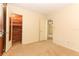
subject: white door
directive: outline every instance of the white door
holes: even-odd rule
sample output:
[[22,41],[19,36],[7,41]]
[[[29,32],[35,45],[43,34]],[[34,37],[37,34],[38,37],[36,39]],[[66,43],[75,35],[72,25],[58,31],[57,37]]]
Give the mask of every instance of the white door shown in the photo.
[[39,39],[40,41],[45,40],[47,40],[47,23],[46,19],[42,20],[44,19],[40,19],[39,28],[40,26],[39,30],[40,34],[39,32]]

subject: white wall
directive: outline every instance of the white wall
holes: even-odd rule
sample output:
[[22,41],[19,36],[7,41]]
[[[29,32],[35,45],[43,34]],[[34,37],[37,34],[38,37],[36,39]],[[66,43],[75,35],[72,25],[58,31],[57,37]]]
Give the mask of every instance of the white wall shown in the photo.
[[[39,23],[40,17],[41,19],[46,21],[46,16],[45,16],[41,14],[36,12],[30,11],[21,7],[9,4],[8,5],[8,10],[7,23],[7,29],[9,26],[9,22],[8,24],[9,20],[8,17],[12,14],[10,13],[14,13],[19,14],[23,16],[23,20],[22,18],[23,22],[22,36],[22,44],[26,44],[34,42],[39,41]],[[7,34],[6,48],[6,51],[11,47],[12,43],[13,42],[8,40],[9,38],[8,39],[9,34]],[[9,29],[6,30],[9,31]],[[9,33],[9,32],[8,31],[8,33]]]
[[54,20],[52,21],[54,22],[53,25],[53,42],[61,45],[74,50],[79,52],[79,4],[72,4],[71,6],[71,4],[65,7],[66,8],[61,9],[61,11],[51,14],[50,14],[49,18]]

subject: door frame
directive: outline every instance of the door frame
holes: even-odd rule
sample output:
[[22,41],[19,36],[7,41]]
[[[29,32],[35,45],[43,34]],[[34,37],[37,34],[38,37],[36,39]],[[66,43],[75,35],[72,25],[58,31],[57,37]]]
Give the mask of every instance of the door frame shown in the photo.
[[3,52],[5,52],[6,48],[6,24],[7,12],[7,3],[4,3],[2,4],[3,8],[2,6],[3,10],[3,31],[4,29],[3,34]]

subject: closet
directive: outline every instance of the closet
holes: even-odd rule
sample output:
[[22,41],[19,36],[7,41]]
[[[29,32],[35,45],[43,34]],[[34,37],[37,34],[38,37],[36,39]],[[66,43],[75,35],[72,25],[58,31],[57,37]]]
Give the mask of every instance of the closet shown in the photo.
[[[10,32],[11,36],[10,37],[12,40],[12,45],[13,45],[17,43],[21,43],[22,41],[22,15],[14,14],[12,14],[10,18]],[[10,40],[10,39],[9,38],[9,40]]]

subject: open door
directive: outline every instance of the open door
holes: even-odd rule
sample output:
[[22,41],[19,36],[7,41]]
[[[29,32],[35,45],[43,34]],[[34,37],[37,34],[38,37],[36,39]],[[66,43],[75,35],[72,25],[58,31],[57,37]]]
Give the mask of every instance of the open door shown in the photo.
[[2,4],[0,4],[0,57],[2,55],[5,50],[5,46],[6,38],[6,5],[8,4],[4,3]]
[[2,55],[3,51],[3,38],[2,40],[3,34],[2,35],[3,28],[3,24],[2,13],[2,8],[0,3],[0,57]]

